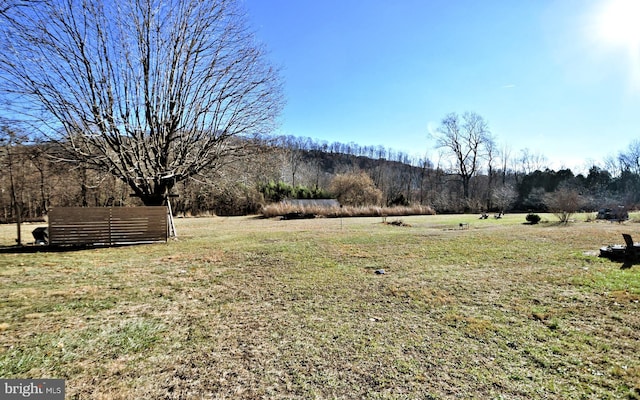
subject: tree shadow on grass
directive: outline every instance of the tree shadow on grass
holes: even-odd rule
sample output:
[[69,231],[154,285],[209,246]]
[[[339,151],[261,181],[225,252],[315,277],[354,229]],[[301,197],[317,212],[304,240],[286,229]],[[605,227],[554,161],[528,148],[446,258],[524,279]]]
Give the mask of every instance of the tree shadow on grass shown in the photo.
[[20,246],[16,245],[10,246],[0,246],[0,254],[20,254],[43,253],[72,252],[95,249],[121,247],[138,246],[159,243],[164,243],[162,242],[140,242],[138,243],[127,243],[106,245],[67,245],[63,246],[49,245],[24,245]]

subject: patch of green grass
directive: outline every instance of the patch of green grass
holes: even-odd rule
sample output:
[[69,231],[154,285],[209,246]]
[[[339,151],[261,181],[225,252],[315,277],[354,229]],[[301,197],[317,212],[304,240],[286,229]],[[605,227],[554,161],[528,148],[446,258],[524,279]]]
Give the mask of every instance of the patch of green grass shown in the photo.
[[[618,242],[633,224],[588,223],[524,225],[524,215],[507,215],[501,219],[479,220],[477,215],[403,216],[404,227],[382,223],[380,218],[321,219],[284,221],[248,218],[176,219],[180,239],[166,244],[87,250],[65,253],[2,254],[0,266],[0,377],[64,377],[70,398],[348,398],[383,399],[420,398],[634,398],[640,391],[640,363],[636,357],[640,326],[640,265],[620,270],[621,265],[595,256],[600,247]],[[469,223],[469,229],[459,229],[459,223]]]
[[22,344],[13,346],[0,354],[0,368],[4,376],[34,376],[38,377],[59,376],[66,378],[78,372],[80,365],[97,360],[102,364],[106,362],[120,358],[126,358],[131,361],[135,355],[141,355],[150,350],[161,337],[164,327],[158,323],[140,320],[132,320],[112,325],[108,324],[81,329],[66,328],[54,333],[32,333],[31,337]]

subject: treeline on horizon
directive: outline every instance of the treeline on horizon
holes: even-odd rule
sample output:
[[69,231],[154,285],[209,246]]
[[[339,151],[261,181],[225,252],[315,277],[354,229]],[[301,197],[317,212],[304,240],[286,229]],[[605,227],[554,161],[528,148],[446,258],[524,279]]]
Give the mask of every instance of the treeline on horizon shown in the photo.
[[[264,206],[289,198],[313,199],[336,198],[346,206],[428,206],[438,213],[523,212],[555,211],[559,207],[557,194],[572,193],[572,207],[584,211],[623,206],[635,210],[640,202],[640,142],[632,142],[627,149],[607,161],[607,168],[593,165],[586,174],[575,174],[569,169],[554,170],[546,167],[544,157],[524,150],[517,158],[488,158],[471,179],[468,196],[464,195],[461,180],[454,167],[438,164],[427,158],[414,159],[407,154],[380,146],[361,146],[354,143],[321,142],[308,138],[285,136],[276,137],[252,147],[252,153],[211,173],[177,183],[172,190],[171,206],[175,214],[187,216],[210,215],[239,215],[260,214]],[[21,210],[21,220],[36,220],[45,216],[51,207],[74,206],[128,206],[141,205],[126,184],[109,174],[93,171],[76,164],[63,162],[49,155],[52,144],[23,144],[2,142],[0,146],[0,222],[16,221],[16,210]]]

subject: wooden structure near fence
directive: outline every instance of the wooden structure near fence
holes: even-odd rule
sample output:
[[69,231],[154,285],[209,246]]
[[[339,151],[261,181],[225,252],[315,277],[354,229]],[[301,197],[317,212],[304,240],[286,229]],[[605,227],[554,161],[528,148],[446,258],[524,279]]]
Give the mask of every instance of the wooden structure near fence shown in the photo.
[[167,241],[168,231],[168,210],[166,206],[156,207],[57,207],[49,211],[48,218],[48,231],[49,245],[55,246],[76,245],[116,245]]

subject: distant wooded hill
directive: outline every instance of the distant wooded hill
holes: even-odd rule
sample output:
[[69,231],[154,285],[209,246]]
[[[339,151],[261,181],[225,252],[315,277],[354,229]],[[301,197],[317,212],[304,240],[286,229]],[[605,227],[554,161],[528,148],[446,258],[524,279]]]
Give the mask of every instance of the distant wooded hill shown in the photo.
[[[350,144],[317,142],[307,138],[279,137],[253,147],[251,153],[225,165],[215,173],[204,173],[195,178],[175,185],[171,192],[178,196],[171,199],[174,213],[188,215],[216,214],[221,215],[257,214],[265,204],[287,197],[304,198],[326,198],[339,197],[346,187],[370,190],[368,200],[383,206],[406,205],[427,205],[441,213],[511,211],[548,211],[558,206],[554,194],[572,192],[579,209],[593,211],[603,207],[623,205],[630,209],[640,203],[640,153],[622,153],[609,171],[593,165],[587,175],[576,175],[568,169],[531,168],[531,159],[514,162],[504,159],[492,166],[488,162],[472,177],[468,197],[464,197],[460,178],[454,168],[436,164],[427,158],[415,159],[406,154],[379,146],[371,147]],[[137,205],[139,200],[131,196],[128,186],[112,176],[55,160],[48,155],[49,145],[6,144],[0,148],[0,161],[3,173],[0,177],[0,221],[14,221],[18,209],[24,219],[42,217],[51,207],[62,206]]]

